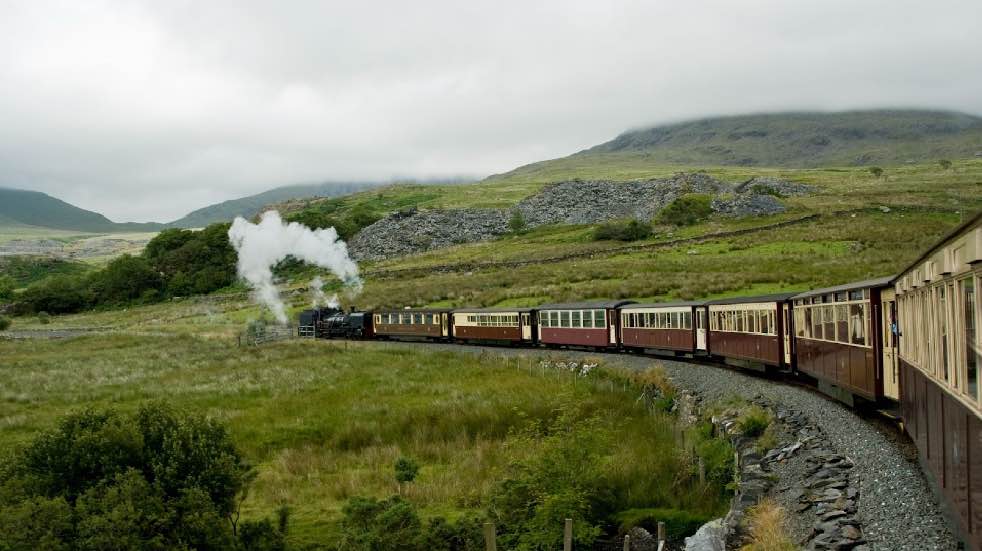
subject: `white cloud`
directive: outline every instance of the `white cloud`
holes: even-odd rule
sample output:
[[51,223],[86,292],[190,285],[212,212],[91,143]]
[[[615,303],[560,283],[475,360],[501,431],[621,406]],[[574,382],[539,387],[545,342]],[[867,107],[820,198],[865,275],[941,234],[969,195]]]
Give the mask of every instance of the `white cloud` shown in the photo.
[[977,1],[925,2],[877,0],[788,3],[779,0],[668,2],[273,2],[209,1],[142,2],[0,1],[0,184],[45,191],[120,220],[170,220],[208,202],[254,193],[279,184],[334,179],[386,179],[395,175],[423,177],[500,172],[527,162],[561,156],[608,139],[626,128],[703,115],[798,108],[836,109],[887,106],[923,106],[982,112],[981,4]]

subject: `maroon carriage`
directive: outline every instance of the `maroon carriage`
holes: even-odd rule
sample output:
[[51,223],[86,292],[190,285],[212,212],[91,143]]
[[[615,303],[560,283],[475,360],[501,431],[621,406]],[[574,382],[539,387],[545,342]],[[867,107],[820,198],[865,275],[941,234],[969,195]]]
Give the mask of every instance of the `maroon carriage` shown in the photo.
[[790,368],[793,364],[793,345],[791,331],[791,299],[796,293],[784,293],[771,295],[717,300],[708,302],[709,326],[709,349],[711,354],[722,358],[728,363],[742,367],[760,369],[769,366]]
[[538,341],[543,344],[601,348],[616,347],[619,343],[619,323],[618,308],[634,301],[617,301],[543,305],[537,309],[538,327]]
[[529,308],[477,308],[473,309],[454,309],[452,319],[454,340],[463,341],[531,344],[535,342],[535,321],[534,311]]
[[703,302],[669,302],[653,304],[630,304],[620,309],[621,343],[625,348],[633,348],[657,351],[679,352],[689,354],[699,351],[705,352],[707,348],[707,333],[706,308]]
[[382,310],[375,311],[373,320],[374,324],[375,335],[382,338],[402,338],[413,339],[446,340],[452,336],[450,323],[451,313],[450,309],[422,309]]

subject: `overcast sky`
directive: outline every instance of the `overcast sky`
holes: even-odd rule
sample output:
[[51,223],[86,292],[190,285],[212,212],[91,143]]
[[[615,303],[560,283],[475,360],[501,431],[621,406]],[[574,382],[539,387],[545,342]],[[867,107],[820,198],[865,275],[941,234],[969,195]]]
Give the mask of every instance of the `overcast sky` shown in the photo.
[[588,2],[355,1],[84,1],[0,0],[0,186],[40,190],[121,221],[168,221],[211,202],[242,196],[287,183],[490,174],[538,160],[563,156],[607,140],[628,128],[707,115],[779,110],[922,106],[982,113],[982,1],[819,0]]

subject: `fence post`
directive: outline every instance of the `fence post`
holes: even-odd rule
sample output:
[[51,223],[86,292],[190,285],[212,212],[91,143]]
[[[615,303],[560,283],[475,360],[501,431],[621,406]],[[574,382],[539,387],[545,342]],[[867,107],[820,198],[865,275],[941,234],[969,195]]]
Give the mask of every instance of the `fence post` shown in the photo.
[[658,540],[659,544],[659,549],[662,549],[666,541],[666,530],[665,523],[660,521],[657,525]]
[[484,524],[484,537],[486,544],[486,551],[496,551],[496,537],[495,528],[493,524],[489,522]]
[[699,481],[701,485],[705,485],[705,479],[706,475],[705,464],[703,458],[699,457],[698,463],[699,473]]
[[625,534],[623,544],[623,551],[630,551],[630,536]]
[[564,551],[572,551],[572,532],[573,522],[571,518],[565,519],[564,536]]

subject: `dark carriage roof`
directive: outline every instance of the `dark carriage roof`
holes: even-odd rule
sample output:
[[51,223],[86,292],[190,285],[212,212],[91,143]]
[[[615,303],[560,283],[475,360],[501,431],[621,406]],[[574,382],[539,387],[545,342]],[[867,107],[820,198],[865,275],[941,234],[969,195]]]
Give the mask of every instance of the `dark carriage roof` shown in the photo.
[[524,313],[533,311],[536,308],[524,307],[517,307],[513,308],[503,307],[492,307],[490,308],[465,308],[453,309],[453,313],[494,313],[515,312]]
[[706,305],[706,301],[675,301],[673,302],[651,303],[634,303],[623,306],[623,308],[658,308],[681,307],[689,306],[693,307]]
[[789,293],[781,293],[744,297],[735,297],[723,299],[707,301],[705,305],[723,305],[748,303],[771,302],[781,302],[789,300],[799,293],[794,292]]
[[794,296],[793,299],[798,299],[821,295],[831,293],[860,289],[882,287],[889,286],[896,276],[883,277],[853,282],[831,287],[806,291]]
[[617,301],[600,301],[590,302],[568,303],[546,304],[538,306],[535,310],[562,310],[567,309],[571,310],[578,309],[606,309],[617,308],[624,305],[636,303],[634,301],[626,300],[619,300]]
[[373,311],[376,313],[394,313],[398,312],[421,313],[433,312],[434,313],[448,313],[453,311],[449,308],[380,308]]

